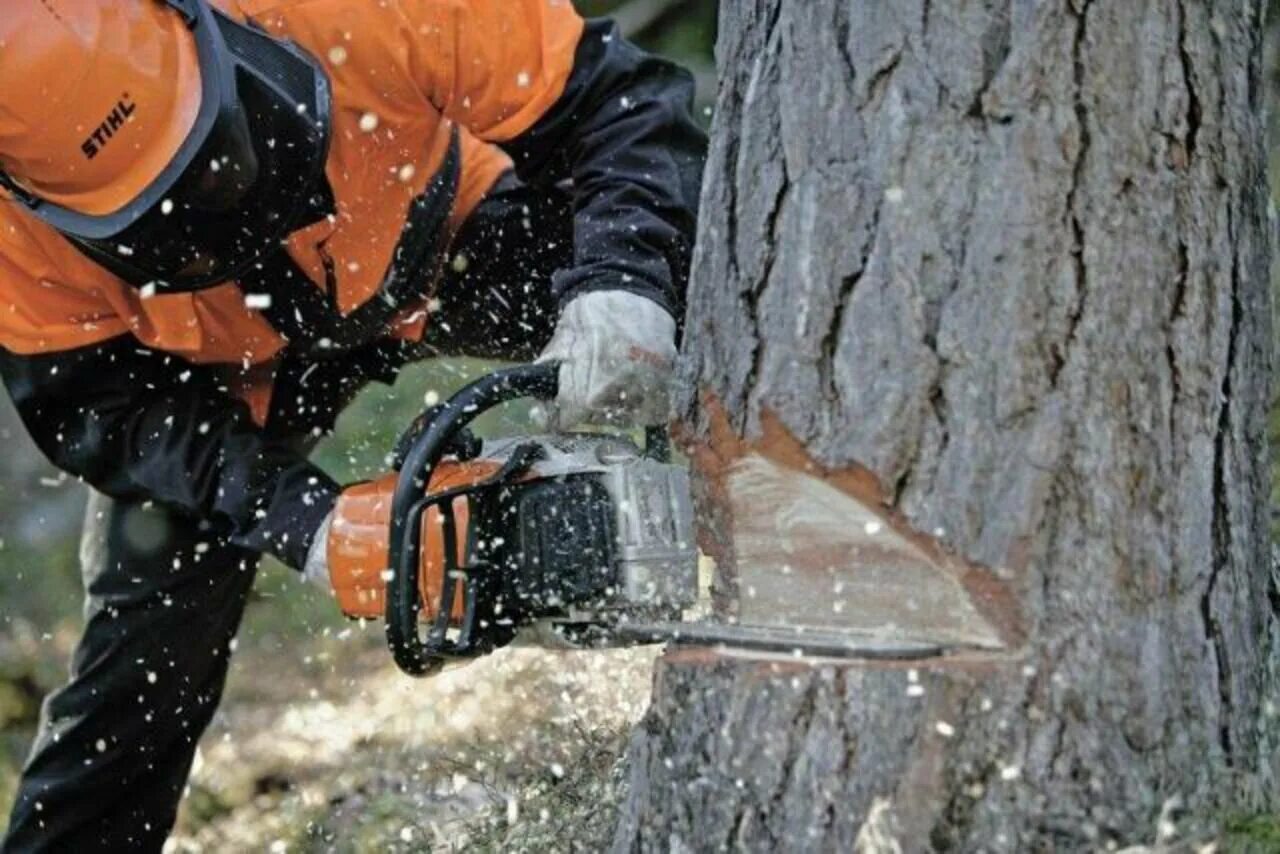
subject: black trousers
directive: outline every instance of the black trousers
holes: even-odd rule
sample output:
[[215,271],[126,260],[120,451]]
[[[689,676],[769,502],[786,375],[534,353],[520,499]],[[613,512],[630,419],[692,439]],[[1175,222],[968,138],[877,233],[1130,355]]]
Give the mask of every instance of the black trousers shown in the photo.
[[[173,824],[197,744],[221,697],[232,645],[256,571],[259,556],[222,542],[203,522],[157,508],[114,501],[95,492],[88,504],[81,554],[86,600],[84,633],[73,656],[68,683],[45,700],[39,730],[16,797],[3,851],[158,851]],[[441,308],[418,355],[472,355],[526,360],[536,354],[550,337],[556,312],[549,276],[572,259],[572,215],[570,199],[557,191],[534,191],[507,177],[500,182],[470,218],[453,245],[466,261],[453,265],[440,290]],[[330,423],[359,387],[351,383],[313,420]]]

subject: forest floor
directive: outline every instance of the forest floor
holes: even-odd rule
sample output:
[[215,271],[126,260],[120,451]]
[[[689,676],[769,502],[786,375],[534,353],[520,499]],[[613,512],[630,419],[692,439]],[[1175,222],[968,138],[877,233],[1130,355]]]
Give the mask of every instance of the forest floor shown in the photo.
[[[655,647],[580,653],[514,647],[421,681],[400,675],[385,649],[381,627],[330,619],[320,598],[278,568],[264,572],[243,626],[224,701],[200,747],[175,832],[166,852],[264,851],[268,852],[507,851],[598,851],[608,846],[621,793],[620,761],[629,730],[647,705]],[[0,765],[0,789],[7,798],[34,722],[36,683],[49,679],[44,675],[6,681],[17,716],[5,728],[5,754]],[[68,630],[35,646],[39,657],[65,652],[75,632]]]
[[617,768],[629,729],[647,702],[652,649],[581,654],[515,648],[423,681],[400,676],[383,649],[335,637],[314,652],[303,673],[280,681],[280,669],[258,655],[246,656],[223,710],[203,742],[171,852],[246,851],[595,851],[607,847],[621,790]]

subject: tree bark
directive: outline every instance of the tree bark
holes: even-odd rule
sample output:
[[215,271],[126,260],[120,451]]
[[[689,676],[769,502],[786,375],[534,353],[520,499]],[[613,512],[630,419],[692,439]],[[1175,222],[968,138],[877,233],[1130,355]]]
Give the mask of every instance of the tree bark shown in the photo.
[[[616,850],[1071,850],[1212,835],[1227,815],[1280,808],[1280,580],[1268,557],[1267,417],[1272,356],[1267,183],[1263,139],[1262,2],[1175,0],[722,0],[718,61],[721,80],[687,320],[678,414],[695,469],[705,539],[719,559],[718,606],[729,617],[757,607],[741,577],[743,532],[774,509],[758,486],[745,498],[743,468],[822,484],[811,493],[829,516],[842,494],[951,568],[912,585],[954,583],[998,642],[965,644],[948,634],[942,654],[913,662],[769,660],[687,647],[670,649],[657,668],[653,705],[630,744],[631,789],[615,838]],[[929,634],[934,623],[893,616],[891,630]]]

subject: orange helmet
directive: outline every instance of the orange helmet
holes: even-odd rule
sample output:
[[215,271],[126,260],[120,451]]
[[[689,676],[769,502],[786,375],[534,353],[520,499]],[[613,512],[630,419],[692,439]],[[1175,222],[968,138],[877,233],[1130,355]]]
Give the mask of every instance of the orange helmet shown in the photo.
[[318,218],[328,197],[322,174],[328,141],[329,88],[321,67],[300,48],[223,15],[204,0],[5,0],[0,22],[0,186],[98,262],[127,281],[165,291],[191,290],[228,281],[273,248],[290,232]]
[[104,0],[8,0],[0,23],[0,155],[0,168],[39,197],[87,214],[102,215],[119,210],[154,180],[172,159],[193,127],[200,105],[200,76],[195,39],[180,16],[158,2],[111,2]]

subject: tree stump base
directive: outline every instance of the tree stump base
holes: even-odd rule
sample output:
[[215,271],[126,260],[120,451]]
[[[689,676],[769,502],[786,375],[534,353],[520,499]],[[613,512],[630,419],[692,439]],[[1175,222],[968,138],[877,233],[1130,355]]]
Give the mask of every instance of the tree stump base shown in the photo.
[[1035,669],[1011,657],[970,652],[909,662],[877,660],[811,663],[803,660],[737,658],[706,649],[680,648],[669,651],[657,664],[653,704],[629,745],[630,783],[614,844],[614,851],[751,851],[1096,850],[1119,844],[1136,821],[1148,826],[1151,844],[1210,832],[1200,825],[1179,825],[1181,801],[1110,799],[1125,783],[1092,776],[1073,746],[1061,743],[1063,729],[1040,704],[1045,681]]

